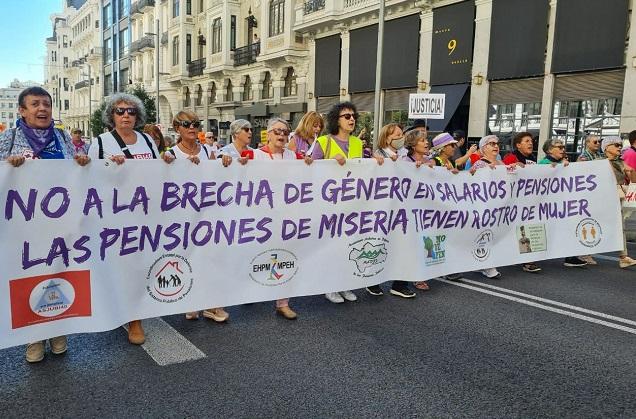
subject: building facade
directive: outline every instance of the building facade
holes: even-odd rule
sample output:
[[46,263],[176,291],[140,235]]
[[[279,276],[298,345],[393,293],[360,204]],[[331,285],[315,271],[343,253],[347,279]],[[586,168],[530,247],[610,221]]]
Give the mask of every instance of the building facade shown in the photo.
[[34,82],[21,83],[17,80],[12,81],[7,88],[0,88],[0,133],[6,129],[10,129],[15,127],[15,124],[19,114],[18,109],[18,97],[20,92],[26,87],[38,85]]

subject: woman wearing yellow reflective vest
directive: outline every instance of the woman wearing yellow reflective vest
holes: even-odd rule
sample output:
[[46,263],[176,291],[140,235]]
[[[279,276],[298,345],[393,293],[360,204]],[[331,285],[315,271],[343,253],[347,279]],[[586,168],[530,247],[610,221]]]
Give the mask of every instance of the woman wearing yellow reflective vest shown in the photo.
[[[313,160],[328,159],[335,159],[340,165],[344,165],[347,159],[358,158],[363,158],[363,142],[357,137],[352,135],[355,128],[356,122],[358,115],[355,105],[350,102],[344,102],[336,104],[332,107],[326,117],[328,130],[329,134],[319,137],[316,141],[319,143],[313,149],[311,156]],[[343,303],[344,300],[351,301],[356,301],[357,297],[351,290],[335,292],[325,294],[326,299],[334,303]],[[374,156],[379,165],[383,164],[384,160],[381,156]]]

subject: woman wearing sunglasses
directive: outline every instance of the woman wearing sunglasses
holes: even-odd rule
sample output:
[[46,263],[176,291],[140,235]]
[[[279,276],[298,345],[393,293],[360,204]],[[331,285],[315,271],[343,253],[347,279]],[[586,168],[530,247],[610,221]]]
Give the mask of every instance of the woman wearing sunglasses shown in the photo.
[[[267,144],[260,149],[243,151],[242,157],[249,159],[271,161],[290,160],[305,159],[306,164],[311,164],[313,160],[309,156],[304,157],[302,153],[285,148],[290,132],[290,126],[286,120],[279,118],[273,118],[268,120],[267,129]],[[289,298],[276,300],[276,313],[287,319],[292,320],[296,319],[297,315],[289,306]]]
[[220,149],[217,155],[224,156],[229,156],[238,159],[242,165],[247,160],[241,157],[242,153],[247,150],[252,150],[249,144],[251,142],[253,130],[250,122],[244,119],[237,119],[231,123],[229,130],[232,141]]

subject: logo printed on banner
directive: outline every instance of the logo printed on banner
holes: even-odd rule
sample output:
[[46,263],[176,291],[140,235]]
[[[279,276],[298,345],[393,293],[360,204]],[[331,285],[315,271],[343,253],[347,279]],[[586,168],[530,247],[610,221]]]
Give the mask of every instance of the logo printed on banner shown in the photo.
[[252,280],[264,286],[277,286],[285,284],[295,276],[298,270],[298,258],[292,253],[283,249],[270,249],[259,254],[253,258],[250,264],[250,271],[249,275]]
[[146,288],[150,297],[159,302],[164,303],[171,303],[179,301],[186,297],[192,289],[193,281],[192,267],[186,258],[177,254],[165,254],[155,261],[148,271]]
[[92,315],[91,308],[90,271],[73,271],[16,279],[9,281],[12,324],[12,328],[15,329],[36,324],[74,317],[88,317]]
[[591,218],[585,218],[579,222],[576,228],[576,236],[581,244],[587,247],[593,247],[597,246],[600,242],[602,237],[602,229],[599,223],[595,219]]
[[384,270],[384,264],[388,255],[387,245],[389,241],[383,238],[365,238],[350,244],[349,260],[355,262],[356,270],[353,274],[358,277],[367,278],[375,276]]
[[446,235],[436,235],[434,236],[423,236],[423,240],[425,252],[425,262],[426,266],[429,266],[444,263],[445,261],[445,254],[446,250],[445,247]]
[[475,259],[481,262],[487,260],[490,255],[492,243],[494,239],[494,235],[492,230],[488,229],[479,233],[474,242],[473,255]]

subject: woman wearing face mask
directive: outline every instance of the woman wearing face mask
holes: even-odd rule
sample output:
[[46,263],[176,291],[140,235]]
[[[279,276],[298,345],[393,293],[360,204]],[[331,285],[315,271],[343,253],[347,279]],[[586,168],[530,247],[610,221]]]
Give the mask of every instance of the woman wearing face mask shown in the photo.
[[311,155],[316,139],[324,129],[324,121],[321,115],[314,111],[310,111],[302,117],[294,134],[291,138],[288,145],[289,150],[297,152],[303,155]]
[[378,148],[375,154],[385,158],[389,158],[395,161],[400,157],[406,155],[407,151],[404,147],[404,136],[402,128],[397,123],[391,123],[386,125],[380,130],[380,134],[378,138]]

